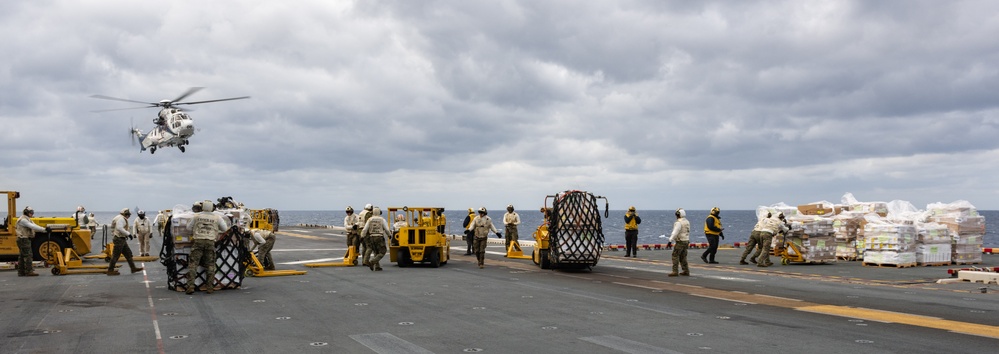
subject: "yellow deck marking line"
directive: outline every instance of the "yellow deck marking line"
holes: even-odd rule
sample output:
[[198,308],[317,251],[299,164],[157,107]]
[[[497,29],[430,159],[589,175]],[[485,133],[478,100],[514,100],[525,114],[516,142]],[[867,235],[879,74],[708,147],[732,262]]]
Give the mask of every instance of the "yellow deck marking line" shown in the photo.
[[815,305],[794,308],[797,310],[830,315],[875,321],[896,323],[938,329],[952,332],[999,339],[999,326],[995,326],[948,320],[934,317],[863,308],[828,305]]

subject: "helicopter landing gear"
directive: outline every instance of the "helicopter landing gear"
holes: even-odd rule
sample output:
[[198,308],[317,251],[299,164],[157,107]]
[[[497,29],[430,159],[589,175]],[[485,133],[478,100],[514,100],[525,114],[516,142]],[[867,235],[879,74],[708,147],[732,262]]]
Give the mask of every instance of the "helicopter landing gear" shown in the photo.
[[178,147],[182,153],[185,152],[185,148],[184,146],[180,146]]
[[152,147],[150,147],[150,153],[153,154],[155,153],[156,149],[156,147],[154,146]]

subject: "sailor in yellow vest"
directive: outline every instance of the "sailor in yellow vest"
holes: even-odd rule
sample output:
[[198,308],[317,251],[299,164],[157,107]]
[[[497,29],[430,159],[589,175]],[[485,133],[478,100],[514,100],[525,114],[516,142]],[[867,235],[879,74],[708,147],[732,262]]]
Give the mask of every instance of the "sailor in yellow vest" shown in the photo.
[[723,229],[720,219],[720,208],[715,207],[710,210],[709,215],[705,221],[704,231],[710,247],[700,256],[703,262],[711,264],[719,264],[715,261],[715,257],[719,245],[720,239],[724,239]]
[[637,257],[637,248],[638,226],[641,222],[641,219],[637,213],[635,207],[631,206],[626,213],[624,217],[625,225],[626,253],[626,257]]
[[467,244],[467,250],[465,255],[472,255],[473,248],[474,236],[473,226],[471,222],[475,218],[475,214],[472,208],[468,208],[468,214],[462,223],[464,230],[465,239]]

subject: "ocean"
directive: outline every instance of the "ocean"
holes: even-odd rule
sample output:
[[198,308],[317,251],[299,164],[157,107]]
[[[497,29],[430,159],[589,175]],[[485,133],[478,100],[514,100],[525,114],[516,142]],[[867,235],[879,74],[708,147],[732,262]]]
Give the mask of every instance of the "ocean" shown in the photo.
[[[638,214],[643,219],[639,229],[638,244],[647,244],[666,243],[675,218],[673,210],[639,210]],[[721,243],[746,242],[753,227],[757,222],[755,210],[722,210],[721,217],[726,237]],[[282,225],[312,224],[342,226],[345,213],[341,210],[332,211],[328,210],[311,211],[301,210],[279,210]],[[625,210],[611,210],[608,217],[602,219],[605,240],[605,244],[624,244],[624,219]],[[978,210],[986,219],[986,234],[984,238],[984,247],[999,247],[999,210]],[[542,215],[537,209],[517,211],[522,221],[519,231],[521,239],[530,240],[534,230],[542,221]],[[708,214],[708,210],[687,210],[687,216],[692,225],[691,242],[707,242],[703,232],[703,223]],[[447,233],[458,235],[461,231],[461,223],[467,214],[467,210],[446,210],[445,214],[448,220]],[[101,224],[109,223],[118,212],[94,212],[97,222]],[[506,210],[494,210],[489,213],[497,228],[502,231],[502,217]],[[69,216],[73,212],[38,212],[35,216]],[[149,211],[146,218],[155,218],[156,212]],[[135,214],[129,220],[134,220]]]

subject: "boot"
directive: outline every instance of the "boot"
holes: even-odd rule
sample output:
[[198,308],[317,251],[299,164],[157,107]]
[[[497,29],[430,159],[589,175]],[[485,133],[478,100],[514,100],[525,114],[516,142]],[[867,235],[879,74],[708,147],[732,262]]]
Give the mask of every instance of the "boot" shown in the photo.
[[767,267],[770,265],[765,263],[761,263],[756,265],[759,267]]
[[109,276],[115,276],[120,275],[120,272],[116,270],[108,270],[106,274]]
[[670,277],[675,277],[679,275],[677,272],[672,272],[667,274]]
[[704,263],[710,263],[705,255],[702,255],[701,258]]
[[40,275],[32,271],[27,273],[23,276],[38,276]]
[[371,262],[367,262],[369,263],[367,264],[370,270],[373,271],[375,270],[375,264]]
[[131,270],[131,274],[132,273],[140,272],[144,270],[144,267],[140,267],[136,268],[132,268]]
[[742,265],[748,265],[749,263],[744,260],[745,259],[740,259],[739,264]]
[[186,287],[185,294],[189,295],[194,293],[194,287],[193,285],[189,285]]
[[757,262],[755,258],[755,257],[751,258],[750,258],[749,262],[753,264],[757,264]]
[[690,276],[689,271],[686,271],[679,273],[679,275],[684,276]]

